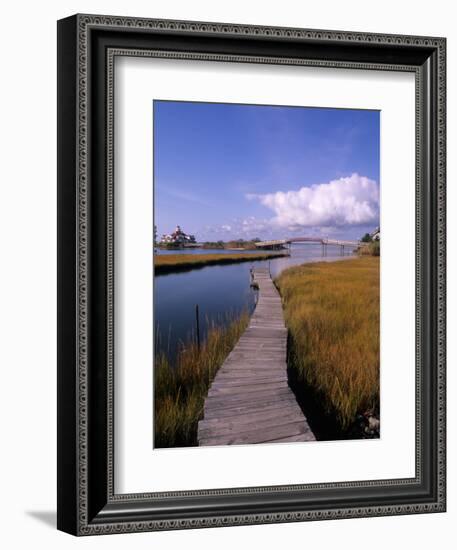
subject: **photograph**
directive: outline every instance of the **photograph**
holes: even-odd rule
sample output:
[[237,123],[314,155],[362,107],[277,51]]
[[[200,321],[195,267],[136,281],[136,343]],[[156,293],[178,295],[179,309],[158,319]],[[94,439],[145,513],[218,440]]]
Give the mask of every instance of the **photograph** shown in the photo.
[[168,448],[285,443],[304,444],[341,440],[370,440],[382,437],[380,398],[380,282],[381,241],[380,206],[380,110],[160,100],[153,99],[153,167],[154,233],[151,237],[154,262],[153,299],[153,449]]

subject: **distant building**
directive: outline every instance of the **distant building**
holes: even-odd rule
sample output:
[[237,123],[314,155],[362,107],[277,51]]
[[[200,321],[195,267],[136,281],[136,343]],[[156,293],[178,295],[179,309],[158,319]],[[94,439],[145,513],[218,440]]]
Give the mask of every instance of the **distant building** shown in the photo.
[[161,244],[174,244],[178,245],[195,244],[196,240],[194,235],[188,235],[181,229],[179,225],[177,225],[174,232],[170,234],[164,234],[161,239]]
[[370,237],[371,237],[373,241],[379,241],[380,239],[380,229],[378,226],[371,234],[370,232]]

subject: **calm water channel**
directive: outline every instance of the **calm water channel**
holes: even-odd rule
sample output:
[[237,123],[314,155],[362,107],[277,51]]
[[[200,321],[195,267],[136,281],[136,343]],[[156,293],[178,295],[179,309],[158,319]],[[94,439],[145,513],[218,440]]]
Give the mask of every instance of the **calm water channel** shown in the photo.
[[[277,276],[282,270],[291,266],[311,262],[340,260],[339,249],[328,246],[328,256],[322,258],[321,245],[292,245],[290,256],[266,261],[255,261],[236,264],[209,266],[184,272],[156,275],[154,282],[154,302],[155,354],[163,350],[173,363],[179,347],[196,338],[196,307],[198,303],[200,315],[200,338],[204,340],[208,327],[214,324],[223,325],[247,309],[251,314],[255,306],[257,292],[250,287],[250,269],[254,267],[269,267],[273,278]],[[158,254],[193,253],[197,254],[210,253],[235,253],[234,251],[194,249],[187,249],[180,251],[157,251]]]

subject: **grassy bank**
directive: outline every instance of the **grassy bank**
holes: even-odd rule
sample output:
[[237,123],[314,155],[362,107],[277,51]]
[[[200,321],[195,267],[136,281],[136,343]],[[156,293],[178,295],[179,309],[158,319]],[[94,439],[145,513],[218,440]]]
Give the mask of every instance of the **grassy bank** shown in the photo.
[[288,253],[276,252],[265,253],[261,252],[257,253],[214,254],[176,254],[156,255],[154,259],[154,268],[156,274],[172,272],[206,266],[236,263],[250,261],[266,260],[288,255]]
[[155,447],[193,446],[197,444],[197,428],[199,419],[203,417],[203,405],[211,383],[217,371],[231,351],[248,324],[249,317],[247,313],[230,322],[226,328],[214,326],[209,329],[206,341],[201,346],[199,351],[196,343],[192,343],[180,350],[175,368],[170,364],[165,355],[161,354],[155,358],[154,399],[154,439]]
[[380,256],[380,241],[372,241],[365,246],[361,246],[358,250],[358,254],[362,256]]
[[292,356],[290,362],[297,378],[321,398],[323,407],[329,415],[333,415],[343,430],[347,429],[358,414],[370,410],[376,411],[379,406],[379,258],[366,256],[361,258],[329,263],[315,263],[291,268],[284,271],[276,281],[282,295],[286,321],[290,334]]
[[255,243],[259,241],[246,241],[241,239],[239,240],[234,240],[226,242],[222,241],[212,242],[205,242],[202,247],[205,249],[233,249],[256,250],[257,248]]

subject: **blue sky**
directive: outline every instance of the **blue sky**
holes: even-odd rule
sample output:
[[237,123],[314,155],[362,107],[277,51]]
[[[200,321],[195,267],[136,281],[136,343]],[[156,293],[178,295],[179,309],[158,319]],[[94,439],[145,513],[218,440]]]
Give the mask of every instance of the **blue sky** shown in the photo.
[[154,180],[155,220],[159,236],[171,232],[178,223],[188,233],[195,234],[198,241],[240,238],[279,238],[319,234],[343,238],[358,238],[379,225],[379,164],[380,115],[379,111],[161,101],[154,101]]

